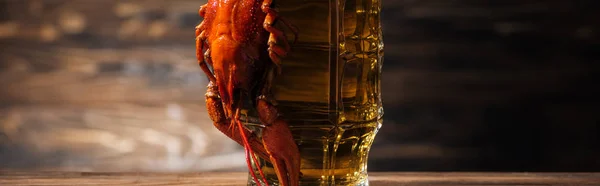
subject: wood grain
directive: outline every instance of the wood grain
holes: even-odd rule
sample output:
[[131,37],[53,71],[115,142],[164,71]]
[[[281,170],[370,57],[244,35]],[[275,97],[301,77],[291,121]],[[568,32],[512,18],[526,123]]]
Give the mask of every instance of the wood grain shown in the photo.
[[3,60],[12,62],[4,65],[4,70],[0,72],[0,86],[6,87],[0,90],[0,102],[26,102],[45,103],[49,102],[60,103],[103,102],[145,102],[188,101],[192,103],[203,103],[207,82],[206,77],[197,67],[197,63],[194,59],[194,52],[193,48],[183,46],[161,47],[137,47],[117,50],[113,49],[86,49],[70,47],[59,47],[37,46],[31,43],[22,43],[5,50],[0,56]]
[[[184,173],[178,174],[156,173],[102,173],[50,172],[11,172],[5,171],[0,173],[0,184],[10,186],[18,186],[33,185],[37,186],[62,185],[123,185],[121,186],[162,185],[166,186],[175,185],[181,186],[188,185],[245,185],[247,178],[247,173],[239,172],[201,173]],[[381,186],[412,185],[416,186],[427,185],[431,186],[466,185],[571,185],[595,185],[600,184],[600,174],[596,173],[450,173],[431,173],[389,172],[387,173],[375,172],[369,174],[370,185],[377,186]]]
[[123,45],[117,41],[124,41],[130,44],[157,43],[193,43],[194,33],[194,27],[201,19],[197,13],[199,6],[206,1],[190,0],[179,0],[175,3],[157,0],[132,0],[122,1],[118,0],[92,1],[49,0],[43,1],[26,0],[19,3],[9,2],[11,8],[6,10],[12,21],[18,23],[17,32],[10,38],[28,41],[35,41],[43,43],[80,43],[83,39],[88,46],[109,46]]
[[[173,102],[161,103],[156,102],[151,104],[117,103],[18,105],[0,109],[0,130],[5,135],[0,142],[0,146],[6,146],[2,155],[28,161],[7,161],[4,167],[29,167],[36,166],[41,169],[125,171],[146,170],[164,170],[179,171],[189,169],[205,171],[230,169],[240,167],[244,161],[243,153],[238,153],[239,145],[225,136],[213,127],[203,105]],[[218,166],[211,162],[223,162]]]

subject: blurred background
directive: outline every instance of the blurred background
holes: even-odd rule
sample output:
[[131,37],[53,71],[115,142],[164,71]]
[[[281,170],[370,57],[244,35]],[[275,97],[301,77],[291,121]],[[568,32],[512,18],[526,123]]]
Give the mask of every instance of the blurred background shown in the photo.
[[[596,81],[600,50],[600,1],[590,0],[383,0],[383,20],[385,51],[382,90],[385,113],[383,127],[376,137],[369,160],[369,171],[600,171],[600,159]],[[92,171],[241,171],[246,170],[242,148],[213,128],[205,111],[204,96],[206,81],[195,60],[193,29],[200,20],[196,10],[205,0],[0,0],[0,169]]]

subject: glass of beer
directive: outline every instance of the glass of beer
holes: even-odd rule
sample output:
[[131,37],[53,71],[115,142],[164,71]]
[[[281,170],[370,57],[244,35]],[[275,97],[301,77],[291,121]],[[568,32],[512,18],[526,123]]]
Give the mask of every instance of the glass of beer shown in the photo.
[[[383,50],[382,30],[380,24],[381,0],[275,0],[276,8],[287,21],[298,27],[299,38],[287,57],[282,60],[282,74],[277,76],[273,90],[279,111],[288,123],[301,153],[301,174],[300,185],[368,185],[367,172],[367,159],[370,148],[376,134],[382,124],[383,111],[380,90]],[[278,185],[277,177],[271,164],[265,160],[259,159],[260,166],[271,185]],[[257,185],[250,177],[247,185]],[[289,40],[293,40],[292,34],[288,34]],[[256,124],[248,123],[249,128]]]

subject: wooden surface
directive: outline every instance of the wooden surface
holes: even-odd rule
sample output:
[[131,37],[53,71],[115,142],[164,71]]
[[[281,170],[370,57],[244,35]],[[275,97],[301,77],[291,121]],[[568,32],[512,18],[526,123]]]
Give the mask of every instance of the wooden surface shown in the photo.
[[[78,185],[116,185],[123,186],[144,185],[163,186],[222,185],[245,185],[248,174],[241,172],[199,173],[184,173],[180,174],[156,173],[87,173],[65,172],[0,172],[0,185],[7,186],[18,186],[33,185],[37,186]],[[423,173],[401,172],[377,172],[370,174],[369,179],[372,186],[424,185],[434,186],[439,185],[549,185],[600,185],[600,173]]]

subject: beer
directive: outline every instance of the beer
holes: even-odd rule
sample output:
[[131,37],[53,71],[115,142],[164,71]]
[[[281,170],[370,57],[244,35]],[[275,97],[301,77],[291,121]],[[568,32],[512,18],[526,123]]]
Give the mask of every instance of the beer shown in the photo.
[[[370,147],[381,124],[383,112],[380,94],[380,84],[383,50],[382,34],[380,24],[381,0],[280,0],[275,2],[279,14],[299,28],[299,39],[289,55],[282,62],[282,74],[276,77],[273,93],[278,103],[277,107],[284,118],[288,122],[301,154],[301,185],[368,185],[367,176],[367,159]],[[269,181],[269,185],[277,185],[277,177],[271,164],[259,158],[260,167]],[[246,125],[260,132],[259,122],[246,122]],[[287,32],[288,39],[293,40],[292,33],[283,26],[277,26]],[[247,118],[256,118],[256,114],[250,110]],[[248,185],[254,184],[251,178]]]

